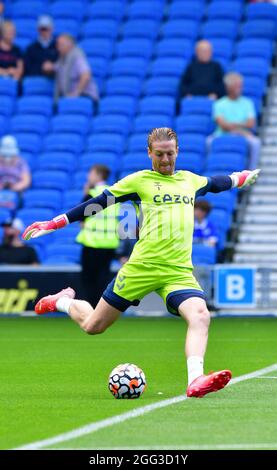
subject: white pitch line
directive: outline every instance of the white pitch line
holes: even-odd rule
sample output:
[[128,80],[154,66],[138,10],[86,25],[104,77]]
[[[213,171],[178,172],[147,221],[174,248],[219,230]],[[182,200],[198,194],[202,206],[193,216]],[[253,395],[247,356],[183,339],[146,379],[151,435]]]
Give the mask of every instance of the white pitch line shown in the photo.
[[[49,438],[24,445],[15,449],[16,450],[37,450],[80,437],[89,434],[93,433],[101,429],[109,427],[126,421],[127,420],[139,417],[149,412],[182,402],[189,398],[185,395],[181,395],[168,399],[164,400],[129,411],[100,421],[91,423],[71,431]],[[268,367],[246,374],[240,376],[233,379],[229,382],[228,386],[272,372],[277,370],[277,363]]]

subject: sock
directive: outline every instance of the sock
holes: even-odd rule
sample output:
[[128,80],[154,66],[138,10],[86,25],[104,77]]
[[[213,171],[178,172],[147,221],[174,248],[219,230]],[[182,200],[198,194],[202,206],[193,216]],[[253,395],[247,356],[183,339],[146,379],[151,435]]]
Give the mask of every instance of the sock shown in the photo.
[[68,297],[64,296],[64,297],[59,298],[56,303],[57,310],[68,314],[71,303],[74,299],[72,299]]
[[204,373],[203,370],[204,365],[204,361],[202,357],[198,356],[191,356],[187,358],[188,380],[188,385],[189,385],[197,378]]

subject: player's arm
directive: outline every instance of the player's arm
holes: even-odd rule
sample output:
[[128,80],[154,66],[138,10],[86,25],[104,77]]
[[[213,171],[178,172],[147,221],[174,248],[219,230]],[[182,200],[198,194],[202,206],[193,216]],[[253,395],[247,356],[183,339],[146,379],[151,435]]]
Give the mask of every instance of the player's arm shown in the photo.
[[208,192],[218,193],[224,191],[229,190],[233,188],[242,188],[254,184],[259,174],[260,168],[252,171],[248,170],[245,170],[241,172],[235,172],[230,175],[220,175],[214,176],[207,178],[207,184],[201,188],[197,190],[196,196],[204,196]]
[[129,200],[138,200],[138,194],[132,190],[132,183],[133,175],[131,175],[121,180],[104,192],[96,197],[91,198],[71,209],[67,212],[59,215],[50,221],[36,222],[27,227],[22,236],[23,239],[28,240],[31,238],[36,238],[40,236],[45,235],[76,221],[83,221],[85,217],[93,216],[109,206],[110,206],[119,202],[123,202]]

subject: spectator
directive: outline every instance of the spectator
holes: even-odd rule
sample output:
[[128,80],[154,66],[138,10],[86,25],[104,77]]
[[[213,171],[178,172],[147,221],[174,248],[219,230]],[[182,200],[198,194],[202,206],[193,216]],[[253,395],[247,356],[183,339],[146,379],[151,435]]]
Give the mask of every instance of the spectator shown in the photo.
[[194,211],[195,220],[193,238],[193,243],[199,244],[204,244],[210,246],[216,246],[217,242],[216,230],[215,229],[208,219],[208,216],[211,210],[211,207],[208,201],[204,200],[198,200],[195,202]]
[[14,24],[10,21],[3,21],[1,28],[0,51],[0,76],[5,77],[10,77],[16,80],[20,80],[22,76],[23,72],[23,63],[22,56],[20,48],[14,45],[14,40],[16,32]]
[[97,102],[99,98],[97,86],[92,77],[90,67],[83,51],[77,46],[73,37],[68,34],[61,34],[57,40],[57,47],[59,55],[59,58],[54,67],[53,63],[48,61],[43,64],[43,70],[48,73],[56,70],[56,88],[55,92],[56,98],[63,96],[71,97],[88,96]]
[[1,139],[0,146],[0,190],[5,189],[9,189],[18,192],[22,192],[30,186],[31,182],[31,177],[28,165],[19,155],[19,151],[16,139],[12,136],[5,136]]
[[230,72],[225,75],[224,80],[227,92],[227,96],[225,96],[214,103],[214,118],[217,124],[217,127],[214,136],[219,136],[227,133],[237,135],[241,135],[245,137],[249,145],[250,153],[248,168],[253,169],[257,168],[260,150],[260,139],[254,135],[254,133],[256,122],[256,112],[252,100],[246,97],[242,96],[243,77],[239,74],[235,72]]
[[184,74],[181,79],[180,92],[180,97],[188,97],[200,95],[203,96],[207,96],[212,99],[216,99],[224,95],[223,76],[223,72],[221,66],[218,62],[212,60],[212,47],[209,41],[205,40],[197,42],[195,51],[196,57],[188,66]]
[[0,29],[2,24],[2,23],[4,20],[4,11],[5,5],[4,7],[4,2],[1,2],[0,0]]
[[[119,247],[118,224],[118,214],[119,210],[118,205],[108,208],[94,217],[86,217],[81,232],[78,234],[77,241],[83,245],[81,260],[82,268],[82,280],[86,298],[95,308],[101,296],[103,291],[110,279],[110,264],[115,255],[115,250]],[[92,167],[88,176],[88,181],[85,187],[85,194],[84,201],[97,196],[105,190],[109,188],[106,182],[109,177],[110,172],[109,168],[104,165],[97,164]]]
[[46,62],[50,62],[53,64],[57,61],[58,57],[58,53],[56,47],[56,42],[53,36],[53,23],[51,17],[44,15],[39,17],[37,25],[38,29],[38,37],[36,41],[31,44],[27,49],[25,56],[25,76],[45,76],[50,78],[54,76],[53,70],[48,72],[43,69],[43,64]]
[[39,264],[38,258],[35,250],[30,246],[26,246],[22,241],[20,236],[24,229],[24,225],[20,219],[6,220],[2,225],[4,231],[2,244],[0,246],[0,264],[6,264],[21,265],[26,264],[31,265],[35,265]]

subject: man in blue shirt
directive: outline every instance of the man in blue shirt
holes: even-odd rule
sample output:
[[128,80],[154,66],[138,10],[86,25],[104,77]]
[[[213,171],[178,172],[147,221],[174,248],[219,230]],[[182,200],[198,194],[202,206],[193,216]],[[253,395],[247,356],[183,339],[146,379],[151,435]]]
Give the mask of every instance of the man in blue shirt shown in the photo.
[[257,167],[260,150],[260,139],[254,135],[254,131],[256,123],[256,112],[252,100],[246,97],[242,96],[243,77],[239,74],[235,72],[230,72],[225,75],[224,80],[225,86],[228,94],[215,102],[213,111],[214,119],[217,125],[217,127],[213,136],[215,137],[227,134],[241,135],[246,138],[249,146],[249,162],[248,167],[252,169]]
[[194,221],[193,244],[204,244],[210,246],[215,246],[217,242],[217,236],[215,228],[210,222],[207,218],[211,210],[211,207],[208,201],[204,200],[196,200],[194,207]]

